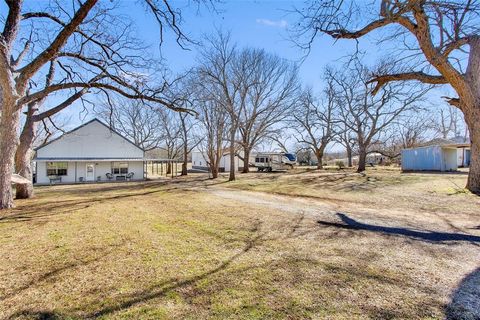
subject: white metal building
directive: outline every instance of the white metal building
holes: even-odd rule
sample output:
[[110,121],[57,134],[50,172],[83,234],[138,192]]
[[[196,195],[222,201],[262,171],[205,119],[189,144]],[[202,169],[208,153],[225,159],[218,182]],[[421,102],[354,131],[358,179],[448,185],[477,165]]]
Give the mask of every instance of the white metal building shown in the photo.
[[457,148],[456,146],[442,145],[434,145],[428,146],[402,150],[401,160],[402,170],[407,171],[455,171],[458,167],[458,162]]
[[[192,153],[192,168],[202,170],[209,171],[208,160],[207,154],[199,150],[193,150]],[[219,172],[230,172],[230,152],[226,149],[223,154],[220,160],[219,165]],[[244,162],[241,158],[244,152],[239,152],[240,156],[236,155],[235,158],[235,171],[239,171],[243,170]],[[254,155],[253,152],[250,156],[251,160],[253,156],[253,163],[254,161]]]
[[144,151],[139,147],[97,119],[93,119],[44,145],[36,149],[36,156],[34,160],[36,164],[36,184],[61,183],[96,182],[115,180],[143,180],[145,176],[144,163]]

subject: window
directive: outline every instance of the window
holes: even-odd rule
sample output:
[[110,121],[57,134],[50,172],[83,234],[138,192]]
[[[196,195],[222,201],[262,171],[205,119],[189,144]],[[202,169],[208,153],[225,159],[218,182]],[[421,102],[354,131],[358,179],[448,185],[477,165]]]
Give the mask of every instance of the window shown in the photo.
[[111,173],[114,174],[127,174],[128,172],[128,162],[113,162],[112,164]]
[[47,176],[66,176],[67,174],[68,163],[66,162],[47,162]]

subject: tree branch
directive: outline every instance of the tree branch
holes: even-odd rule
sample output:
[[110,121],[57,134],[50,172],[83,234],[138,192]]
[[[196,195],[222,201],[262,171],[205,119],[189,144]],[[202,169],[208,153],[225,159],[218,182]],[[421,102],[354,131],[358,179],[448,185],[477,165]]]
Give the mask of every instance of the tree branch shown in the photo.
[[46,63],[54,57],[65,44],[70,36],[75,32],[78,27],[84,20],[90,11],[97,2],[99,0],[86,0],[86,2],[81,6],[72,19],[59,33],[49,46],[26,66],[20,70],[19,69],[20,75],[17,81],[17,91],[23,91],[27,81]]
[[371,91],[374,96],[383,86],[389,82],[395,81],[410,80],[414,80],[429,84],[446,84],[449,82],[442,76],[431,75],[421,72],[406,72],[408,73],[391,74],[374,76],[372,79],[367,82],[367,84],[376,82],[376,87]]

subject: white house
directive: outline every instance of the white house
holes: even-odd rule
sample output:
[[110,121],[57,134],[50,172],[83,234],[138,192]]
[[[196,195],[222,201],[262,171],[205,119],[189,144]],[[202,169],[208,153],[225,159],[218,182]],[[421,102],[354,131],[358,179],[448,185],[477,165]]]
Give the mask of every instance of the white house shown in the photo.
[[[195,169],[209,171],[208,160],[207,154],[198,150],[194,150],[192,153],[192,168]],[[226,150],[219,161],[219,172],[230,172],[230,155]],[[242,170],[243,166],[243,161],[236,154],[235,159],[235,171]]]
[[[192,153],[192,168],[195,169],[209,171],[208,160],[206,153],[199,150],[193,150]],[[230,154],[228,149],[225,149],[219,163],[219,172],[230,172]],[[239,151],[235,158],[235,171],[239,171],[243,170],[244,163],[243,158],[243,151]],[[249,163],[255,163],[255,153],[251,152]]]
[[36,184],[63,183],[95,182],[117,180],[143,180],[145,176],[144,161],[144,151],[139,147],[97,119],[94,119],[36,149],[36,156],[34,160],[36,164]]

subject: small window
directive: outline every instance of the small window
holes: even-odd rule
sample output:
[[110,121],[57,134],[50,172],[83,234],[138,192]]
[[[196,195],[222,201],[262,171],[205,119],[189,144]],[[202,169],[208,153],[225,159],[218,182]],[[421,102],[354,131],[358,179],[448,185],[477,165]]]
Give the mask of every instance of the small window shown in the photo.
[[66,162],[47,162],[47,176],[65,176],[67,175],[68,163]]
[[260,162],[260,158],[256,157],[255,160],[255,162]]
[[112,164],[111,173],[114,174],[127,174],[128,172],[128,162],[113,162]]

